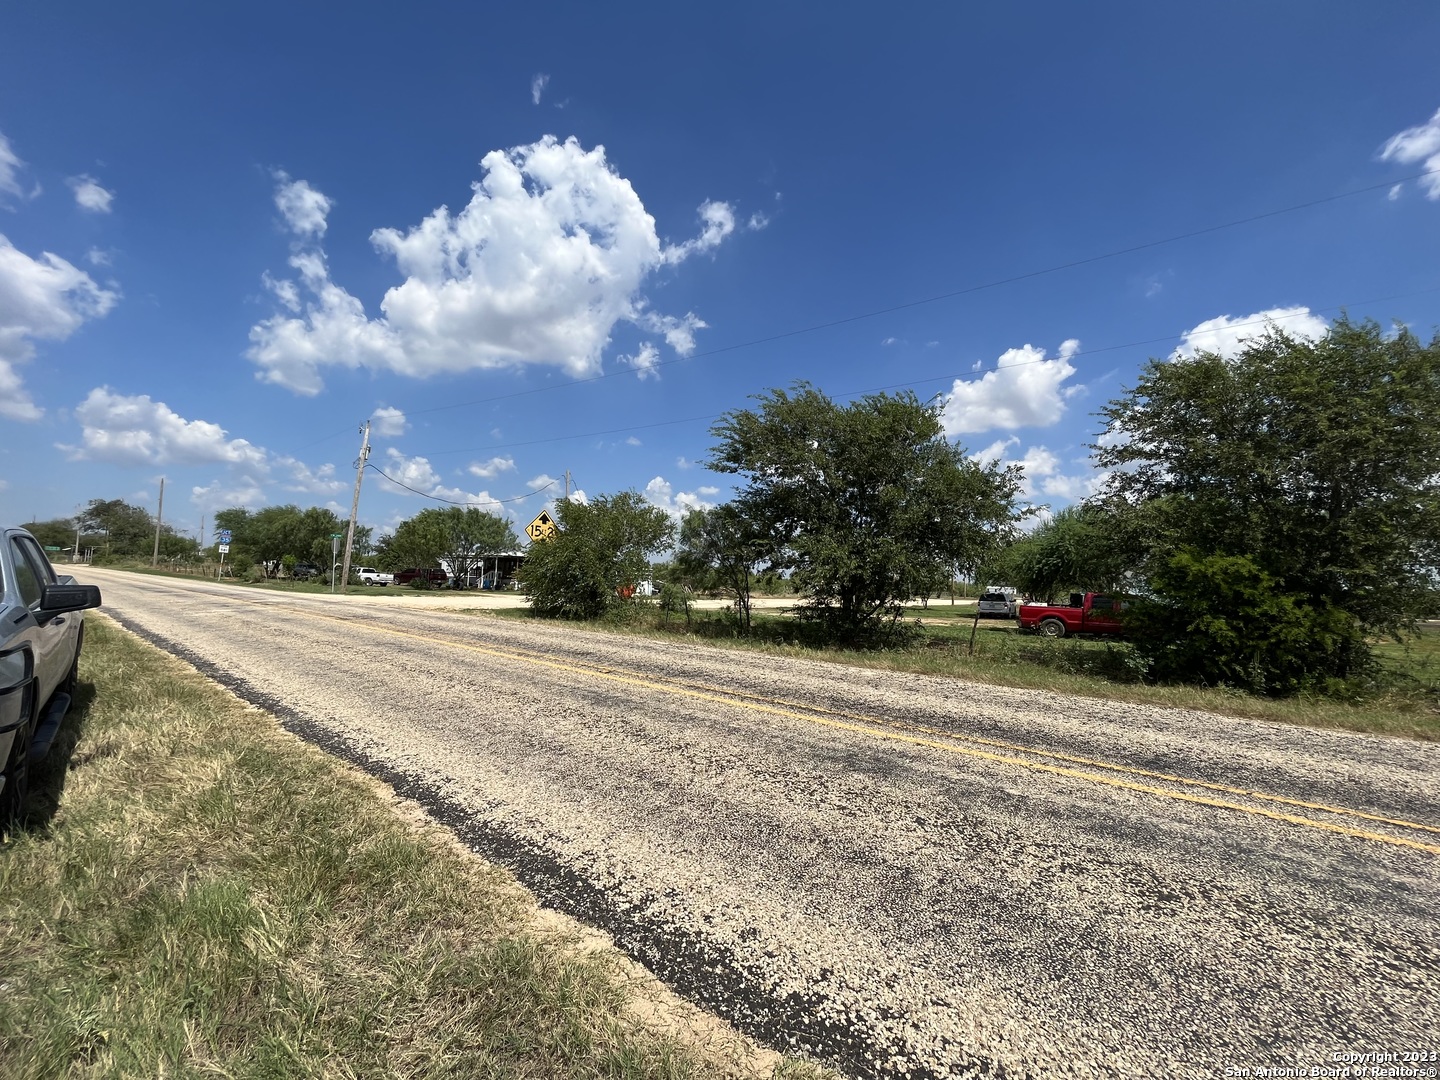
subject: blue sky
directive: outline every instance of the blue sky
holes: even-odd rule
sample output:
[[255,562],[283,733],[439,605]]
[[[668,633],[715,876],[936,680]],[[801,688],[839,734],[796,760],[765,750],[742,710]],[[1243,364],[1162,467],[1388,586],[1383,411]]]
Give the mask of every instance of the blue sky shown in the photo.
[[[724,500],[727,481],[703,469],[713,418],[763,390],[805,378],[839,399],[882,387],[945,395],[947,428],[971,453],[1026,464],[1029,498],[1057,509],[1091,490],[1095,410],[1132,383],[1145,359],[1197,347],[1231,348],[1269,312],[1294,333],[1317,333],[1339,312],[1409,324],[1427,339],[1440,318],[1440,178],[1402,179],[1440,168],[1440,6],[1429,2],[959,5],[492,5],[252,4],[238,6],[144,3],[11,6],[0,39],[0,519],[66,517],[91,498],[124,498],[153,508],[158,478],[166,477],[165,519],[191,532],[219,507],[293,502],[348,510],[361,421],[374,417],[372,463],[410,488],[503,511],[523,526],[558,493],[565,470],[588,495],[635,487],[669,510]],[[383,530],[433,502],[367,473],[360,520]],[[1316,204],[1164,243],[1152,243],[1310,203]]]

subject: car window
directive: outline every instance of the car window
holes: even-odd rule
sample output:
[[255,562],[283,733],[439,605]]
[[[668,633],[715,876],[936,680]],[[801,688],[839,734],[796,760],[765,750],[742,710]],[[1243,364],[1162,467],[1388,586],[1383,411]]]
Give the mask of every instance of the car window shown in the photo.
[[29,554],[32,565],[39,576],[42,585],[49,585],[56,584],[58,579],[48,558],[37,543],[30,538],[21,536],[15,538],[23,549]]
[[1114,611],[1114,599],[1107,596],[1097,596],[1093,598],[1092,607],[1092,611],[1109,613]]
[[16,586],[23,602],[32,609],[38,609],[42,593],[42,578],[23,548],[19,537],[12,537],[10,544],[12,560],[14,564]]

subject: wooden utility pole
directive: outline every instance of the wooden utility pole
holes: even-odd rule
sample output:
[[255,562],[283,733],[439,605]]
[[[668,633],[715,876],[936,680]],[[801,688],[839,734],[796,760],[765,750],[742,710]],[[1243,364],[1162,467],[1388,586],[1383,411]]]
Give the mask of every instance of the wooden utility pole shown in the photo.
[[569,501],[570,496],[571,476],[570,471],[567,469],[564,476],[565,484],[565,501]]
[[370,428],[370,421],[366,420],[361,428],[362,436],[362,444],[359,457],[356,464],[357,472],[342,565],[342,574],[339,591],[343,593],[348,589],[348,576],[351,563],[353,545],[363,474],[370,450],[369,440]]
[[163,515],[164,477],[160,477],[159,499],[157,508],[155,542],[152,557],[152,567],[157,566]]

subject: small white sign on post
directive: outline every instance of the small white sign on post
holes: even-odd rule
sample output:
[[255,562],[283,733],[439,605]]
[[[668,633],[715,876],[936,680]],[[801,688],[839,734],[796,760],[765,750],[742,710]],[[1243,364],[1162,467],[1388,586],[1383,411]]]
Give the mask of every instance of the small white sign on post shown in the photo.
[[228,554],[231,546],[227,543],[222,543],[218,545],[218,551],[221,555]]

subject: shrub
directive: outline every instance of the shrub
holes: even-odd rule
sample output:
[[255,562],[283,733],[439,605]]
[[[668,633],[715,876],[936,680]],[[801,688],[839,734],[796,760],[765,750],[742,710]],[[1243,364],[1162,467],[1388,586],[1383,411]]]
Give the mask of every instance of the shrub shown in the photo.
[[1277,582],[1246,556],[1203,555],[1189,550],[1171,556],[1152,577],[1153,597],[1135,603],[1127,613],[1127,634],[1147,663],[1150,674],[1158,680],[1233,687],[1276,696],[1307,690],[1325,691],[1364,674],[1372,664],[1357,619],[1324,599],[1279,590]]
[[671,542],[675,529],[664,512],[647,504],[637,492],[629,491],[612,496],[598,496],[588,503],[562,502],[555,507],[558,529],[551,538],[532,544],[521,572],[534,615],[582,620],[599,618],[615,605],[629,606],[628,597],[621,591],[632,588],[649,571],[649,556]]
[[662,585],[659,600],[659,608],[662,615],[662,625],[667,625],[672,615],[683,614],[688,626],[690,622],[691,610],[691,601],[688,592],[682,587],[676,584],[668,582]]

